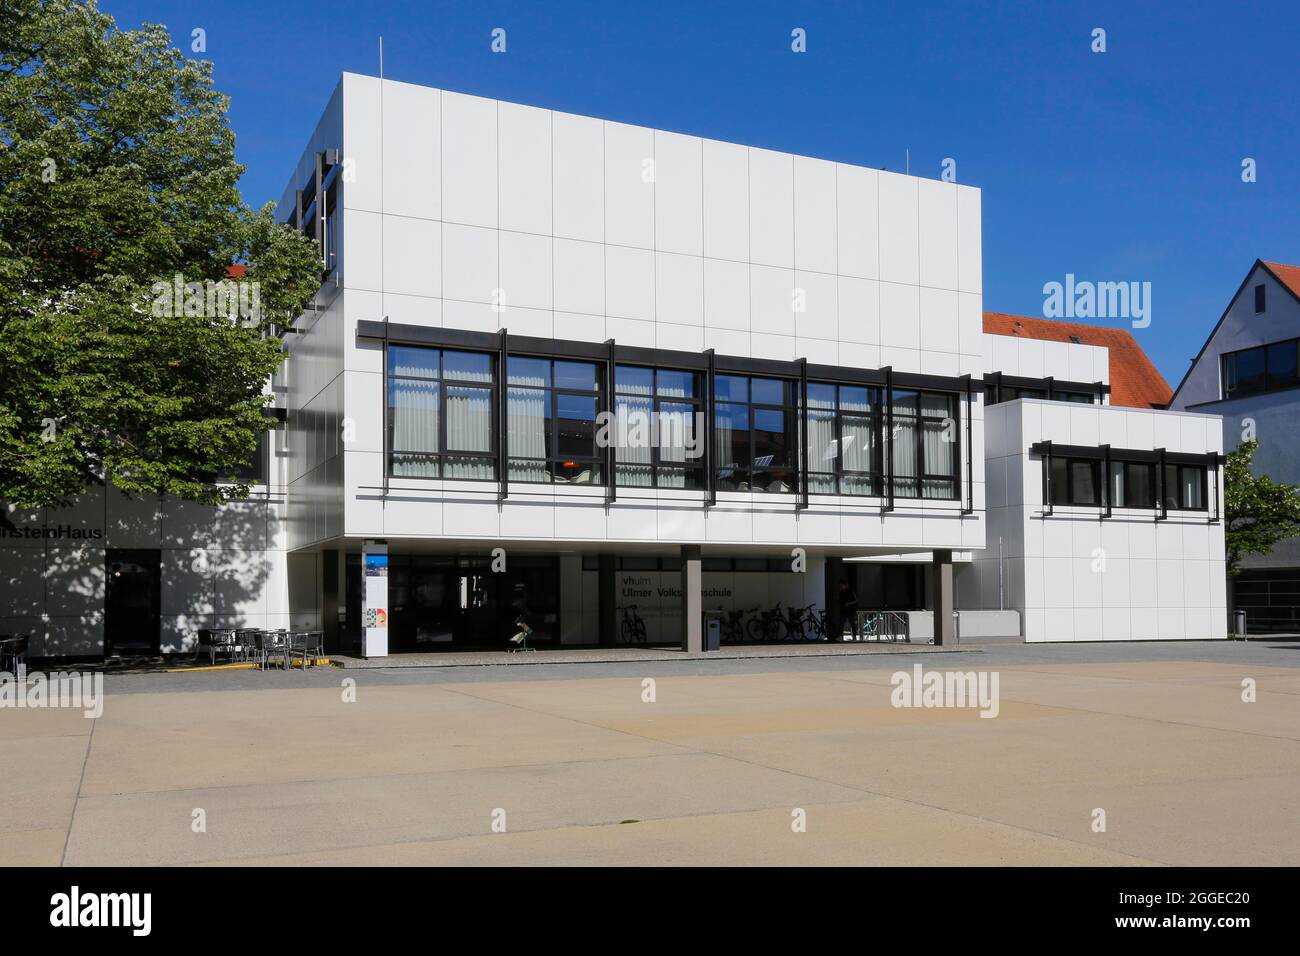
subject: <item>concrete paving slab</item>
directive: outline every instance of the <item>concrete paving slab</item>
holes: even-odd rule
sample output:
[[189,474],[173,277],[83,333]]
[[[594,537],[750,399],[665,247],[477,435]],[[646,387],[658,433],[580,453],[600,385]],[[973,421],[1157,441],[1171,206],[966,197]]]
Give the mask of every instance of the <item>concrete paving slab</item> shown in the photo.
[[225,861],[233,865],[566,866],[885,866],[930,865],[1121,866],[1148,865],[1147,861],[1095,847],[900,801],[881,799],[832,804],[806,804],[807,830],[802,833],[793,832],[791,812],[785,808],[643,821],[635,823],[507,833],[276,856],[251,857]]

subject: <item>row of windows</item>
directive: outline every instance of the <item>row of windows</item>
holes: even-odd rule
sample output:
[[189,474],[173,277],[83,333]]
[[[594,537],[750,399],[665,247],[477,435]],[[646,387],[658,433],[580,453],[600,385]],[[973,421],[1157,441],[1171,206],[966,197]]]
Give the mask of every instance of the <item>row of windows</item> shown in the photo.
[[[611,418],[602,421],[605,368],[599,363],[511,355],[506,362],[505,400],[509,481],[598,485],[606,483],[604,446],[615,448],[615,481],[619,486],[694,489],[705,487],[704,441],[713,441],[714,480],[717,490],[789,493],[799,490],[799,383],[789,379],[726,374],[715,375],[713,428],[705,429],[706,375],[693,371],[620,365],[615,368]],[[811,493],[881,496],[884,489],[883,432],[892,417],[892,491],[898,497],[957,498],[957,398],[952,394],[896,390],[889,410],[884,388],[810,383],[805,457]],[[388,414],[390,474],[399,477],[497,480],[498,425],[494,412],[499,402],[495,357],[482,353],[393,345],[388,350]]]
[[1229,353],[1222,355],[1222,379],[1224,398],[1230,398],[1291,388],[1300,385],[1300,339],[1291,339]]
[[[1048,389],[1027,388],[1005,385],[985,384],[985,406],[991,405],[1023,398],[1036,399],[1049,399]],[[1096,398],[1093,393],[1054,389],[1050,393],[1050,400],[1086,404],[1096,404]]]
[[[1053,505],[1101,506],[1103,462],[1095,459],[1052,457],[1051,462],[1050,481],[1051,487],[1050,500]],[[1148,462],[1111,461],[1109,478],[1109,502],[1113,507],[1130,508],[1155,508],[1157,498],[1157,464]],[[1206,510],[1206,466],[1166,464],[1163,484],[1164,508],[1174,510]]]

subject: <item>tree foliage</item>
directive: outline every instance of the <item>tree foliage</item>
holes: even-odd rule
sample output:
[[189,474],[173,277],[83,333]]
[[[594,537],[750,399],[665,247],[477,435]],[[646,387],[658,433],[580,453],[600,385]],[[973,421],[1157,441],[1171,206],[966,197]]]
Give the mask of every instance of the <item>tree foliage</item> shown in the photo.
[[[282,361],[281,343],[271,332],[296,318],[319,286],[320,266],[315,244],[273,220],[270,205],[255,211],[244,202],[236,186],[244,168],[234,161],[235,138],[226,118],[228,99],[213,88],[211,64],[190,59],[172,45],[162,25],[124,32],[90,0],[5,0],[0,7],[0,497],[18,507],[58,507],[93,485],[109,483],[127,492],[168,494],[210,503],[249,493],[244,484],[215,486],[211,476],[232,473],[250,459],[268,426],[266,382]],[[180,283],[220,283],[233,262],[246,265],[244,292],[256,289],[259,308],[231,317],[201,307],[159,310],[159,290]]]
[[1241,444],[1237,450],[1227,455],[1225,470],[1225,530],[1227,570],[1232,575],[1239,573],[1241,558],[1251,554],[1267,554],[1279,540],[1300,534],[1300,487],[1274,482],[1268,475],[1255,475],[1251,470],[1253,456],[1259,440],[1251,439]]

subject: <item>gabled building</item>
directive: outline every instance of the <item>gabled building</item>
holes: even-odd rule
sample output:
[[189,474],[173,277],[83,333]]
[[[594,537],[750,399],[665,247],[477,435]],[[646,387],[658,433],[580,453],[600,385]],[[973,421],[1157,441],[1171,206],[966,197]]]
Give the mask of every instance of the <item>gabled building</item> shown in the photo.
[[[1300,484],[1300,267],[1256,259],[1171,398],[1170,408],[1222,416],[1224,449],[1231,451],[1247,438],[1258,438],[1259,446],[1254,457],[1254,470],[1283,482]],[[1292,538],[1279,542],[1268,556],[1248,556],[1233,582],[1236,607],[1246,611],[1251,630],[1300,631],[1300,539]]]

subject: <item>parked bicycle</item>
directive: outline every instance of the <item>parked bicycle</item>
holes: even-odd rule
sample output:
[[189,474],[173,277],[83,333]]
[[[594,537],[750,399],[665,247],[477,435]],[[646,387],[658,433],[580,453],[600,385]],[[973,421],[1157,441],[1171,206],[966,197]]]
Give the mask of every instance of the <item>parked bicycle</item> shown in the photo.
[[810,604],[801,610],[803,638],[807,640],[817,641],[826,640],[826,626],[825,611],[817,608],[815,604]]
[[774,608],[759,612],[757,616],[750,619],[747,625],[747,631],[752,641],[759,642],[774,642],[780,639],[783,631],[787,629],[785,614],[781,608],[781,602],[778,602]]
[[791,641],[799,641],[806,640],[806,625],[805,616],[811,605],[807,608],[798,608],[793,606],[788,609],[782,622],[784,630],[784,639]]
[[739,643],[745,640],[744,616],[746,612],[742,609],[734,609],[727,611],[719,607],[721,635],[720,640],[727,643]]
[[647,642],[647,630],[644,622],[637,613],[637,604],[616,607],[623,612],[620,626],[621,641],[626,644],[636,643],[643,644]]

